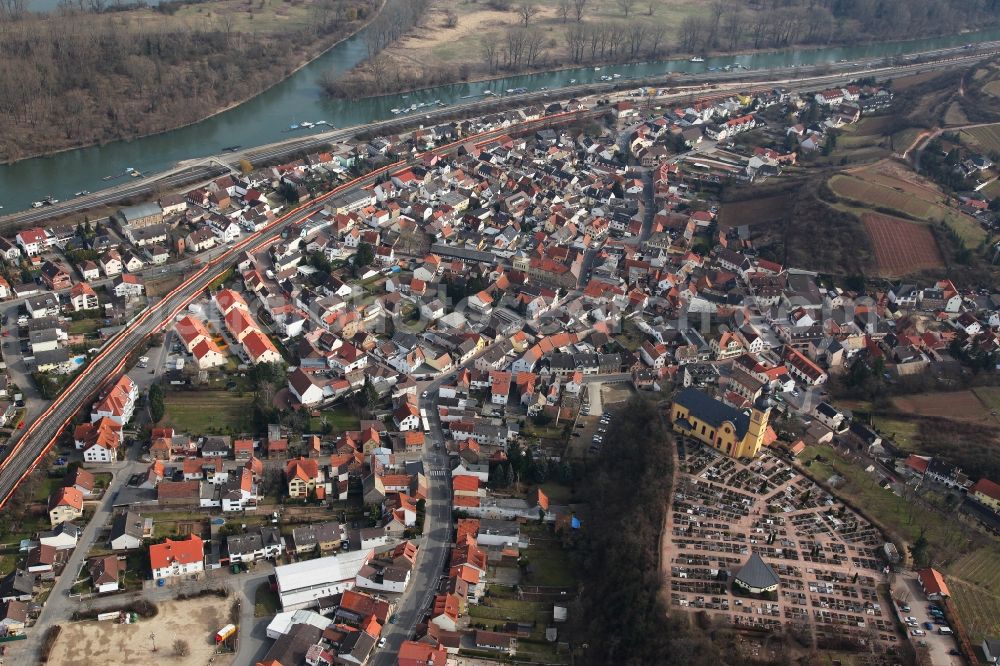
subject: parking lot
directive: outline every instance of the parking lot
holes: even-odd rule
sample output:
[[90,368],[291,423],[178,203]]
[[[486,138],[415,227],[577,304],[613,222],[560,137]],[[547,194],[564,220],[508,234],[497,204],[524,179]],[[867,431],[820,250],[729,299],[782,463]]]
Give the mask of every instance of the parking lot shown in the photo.
[[[785,628],[810,638],[815,648],[893,654],[902,639],[886,590],[881,553],[883,542],[877,530],[783,460],[767,454],[745,464],[690,440],[678,442],[679,467],[667,532],[666,554],[670,560],[669,589],[672,606],[703,610],[715,619],[742,628],[777,632]],[[732,578],[753,552],[757,552],[781,579],[777,593],[750,595],[734,591]]]
[[892,587],[893,596],[897,600],[896,609],[901,621],[907,624],[909,631],[909,639],[918,650],[925,649],[929,652],[930,662],[936,666],[959,666],[964,663],[962,657],[957,654],[958,646],[954,636],[940,634],[940,626],[947,626],[939,605],[927,600],[915,575],[909,572],[895,577]]

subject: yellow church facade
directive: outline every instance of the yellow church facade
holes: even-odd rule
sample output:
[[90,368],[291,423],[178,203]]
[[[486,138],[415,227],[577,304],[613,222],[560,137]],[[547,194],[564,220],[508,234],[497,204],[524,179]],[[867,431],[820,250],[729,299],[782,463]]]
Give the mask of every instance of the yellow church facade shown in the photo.
[[671,423],[674,431],[697,440],[729,456],[736,458],[744,457],[751,458],[756,457],[764,444],[770,412],[770,406],[761,407],[756,405],[747,413],[732,407],[697,389],[686,387],[675,396],[671,409]]

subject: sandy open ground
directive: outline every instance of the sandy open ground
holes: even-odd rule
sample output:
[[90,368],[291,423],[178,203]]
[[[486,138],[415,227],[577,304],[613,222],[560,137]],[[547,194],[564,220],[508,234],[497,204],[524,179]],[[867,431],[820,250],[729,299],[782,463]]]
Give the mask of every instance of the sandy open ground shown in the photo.
[[[207,664],[214,655],[214,633],[227,624],[228,610],[232,600],[208,596],[197,599],[160,603],[157,617],[130,625],[119,625],[110,621],[65,623],[48,662],[59,666],[73,665],[130,666],[149,663]],[[179,638],[185,640],[190,648],[190,654],[185,657],[174,656],[173,642]],[[213,664],[225,666],[232,662],[227,656],[216,656]],[[154,634],[157,652],[153,652],[150,634]]]

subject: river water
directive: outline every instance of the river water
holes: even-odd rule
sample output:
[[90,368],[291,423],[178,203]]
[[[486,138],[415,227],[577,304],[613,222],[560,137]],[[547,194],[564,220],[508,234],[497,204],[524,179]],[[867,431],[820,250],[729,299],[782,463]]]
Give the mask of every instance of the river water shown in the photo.
[[702,64],[679,60],[603,67],[598,71],[591,67],[512,77],[490,81],[449,85],[408,94],[349,101],[325,98],[317,82],[326,71],[345,72],[365,58],[366,50],[361,34],[345,40],[283,82],[243,104],[191,126],[128,142],[123,141],[0,165],[0,215],[18,211],[49,195],[65,200],[80,190],[94,191],[122,182],[120,178],[105,180],[105,176],[119,176],[128,167],[144,172],[157,172],[171,167],[179,161],[215,154],[232,145],[254,146],[328,129],[324,124],[310,130],[289,130],[291,124],[324,120],[339,128],[393,117],[391,109],[437,100],[450,104],[480,97],[488,89],[497,93],[520,87],[536,90],[544,86],[552,89],[571,84],[599,81],[601,76],[648,77],[668,72],[702,73],[711,67],[739,64],[758,70],[800,65],[805,66],[895,56],[1000,39],[1000,28],[975,33],[854,47],[840,47],[709,58]]

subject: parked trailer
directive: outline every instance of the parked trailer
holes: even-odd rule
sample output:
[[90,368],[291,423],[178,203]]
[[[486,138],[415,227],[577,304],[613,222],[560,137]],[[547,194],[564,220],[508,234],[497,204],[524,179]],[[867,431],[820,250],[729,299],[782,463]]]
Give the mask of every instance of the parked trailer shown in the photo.
[[237,630],[236,626],[232,624],[228,624],[217,632],[215,636],[215,640],[217,644],[221,643],[231,637],[235,634]]

